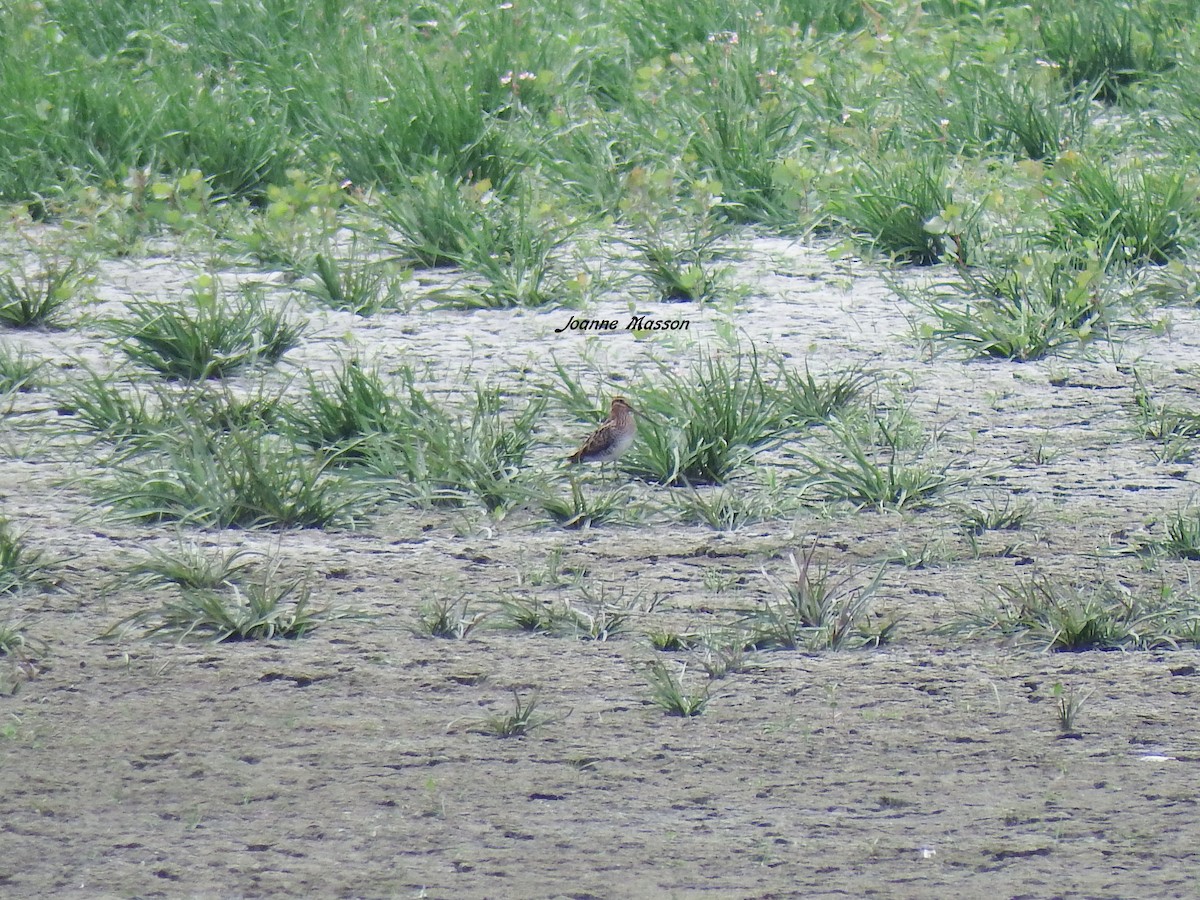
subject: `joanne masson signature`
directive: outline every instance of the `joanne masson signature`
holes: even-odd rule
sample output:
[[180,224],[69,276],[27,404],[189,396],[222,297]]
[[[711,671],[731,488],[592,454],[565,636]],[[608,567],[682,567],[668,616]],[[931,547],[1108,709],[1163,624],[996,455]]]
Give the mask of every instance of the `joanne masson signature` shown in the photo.
[[691,320],[681,319],[654,319],[644,315],[633,315],[623,329],[619,320],[613,319],[583,319],[570,316],[568,321],[564,326],[554,329],[554,333],[562,333],[570,330],[587,331],[616,331],[620,330],[633,331],[690,330]]

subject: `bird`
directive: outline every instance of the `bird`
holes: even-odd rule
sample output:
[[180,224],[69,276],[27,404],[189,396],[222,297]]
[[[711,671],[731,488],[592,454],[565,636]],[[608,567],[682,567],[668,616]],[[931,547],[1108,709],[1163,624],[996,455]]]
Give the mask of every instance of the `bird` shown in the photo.
[[617,396],[612,399],[608,417],[583,443],[577,451],[567,458],[568,462],[574,464],[589,462],[598,462],[602,463],[614,461],[628,449],[636,436],[637,428],[634,411],[624,397]]

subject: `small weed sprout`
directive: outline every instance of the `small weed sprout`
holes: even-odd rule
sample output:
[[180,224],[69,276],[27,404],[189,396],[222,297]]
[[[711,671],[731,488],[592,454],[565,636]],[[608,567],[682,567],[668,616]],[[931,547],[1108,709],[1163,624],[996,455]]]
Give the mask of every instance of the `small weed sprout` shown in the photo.
[[[0,657],[6,657],[28,663],[28,655],[44,653],[48,647],[45,643],[30,637],[27,632],[27,622],[17,619],[10,619],[5,622],[0,622]],[[0,695],[7,693],[0,689]],[[27,669],[25,674],[29,674]]]
[[1076,727],[1080,715],[1087,701],[1092,695],[1092,690],[1077,691],[1074,687],[1066,688],[1060,683],[1055,683],[1051,690],[1051,695],[1055,698],[1059,727],[1064,736],[1072,736],[1077,734]]

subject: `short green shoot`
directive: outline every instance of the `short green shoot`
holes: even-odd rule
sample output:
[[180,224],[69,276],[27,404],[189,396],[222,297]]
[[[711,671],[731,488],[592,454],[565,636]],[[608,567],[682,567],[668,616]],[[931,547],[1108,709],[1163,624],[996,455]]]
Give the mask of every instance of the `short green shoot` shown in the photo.
[[1200,560],[1200,509],[1188,508],[1174,513],[1166,522],[1167,537],[1154,546],[1171,556],[1192,560]]
[[746,633],[740,630],[735,633],[712,636],[704,640],[694,654],[697,663],[705,672],[710,680],[719,680],[745,671],[753,665],[748,653]]
[[549,601],[527,594],[503,593],[496,601],[496,624],[502,627],[544,635],[564,635],[575,636],[588,630],[592,620],[565,600]]
[[797,504],[787,499],[783,489],[732,487],[727,485],[717,488],[713,487],[681,489],[670,495],[670,504],[683,522],[690,524],[705,524],[717,531],[730,532],[761,522],[785,518],[795,511]]
[[1078,692],[1073,686],[1065,689],[1061,683],[1055,683],[1050,691],[1056,702],[1056,709],[1060,731],[1066,736],[1077,734],[1077,723],[1087,701],[1092,695],[1094,691],[1087,689]]
[[[30,637],[27,632],[27,624],[24,620],[11,619],[7,621],[0,622],[0,657],[23,659],[31,652],[38,653],[44,652],[46,647],[43,643]],[[8,695],[11,691],[6,692],[0,686],[0,696]]]

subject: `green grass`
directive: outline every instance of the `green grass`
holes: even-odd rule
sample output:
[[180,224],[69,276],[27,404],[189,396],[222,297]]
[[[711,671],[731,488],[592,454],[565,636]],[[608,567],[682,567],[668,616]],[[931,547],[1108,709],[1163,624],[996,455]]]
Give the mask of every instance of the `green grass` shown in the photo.
[[345,617],[361,617],[360,613],[312,605],[310,587],[301,579],[280,579],[277,566],[270,566],[259,579],[243,584],[227,583],[223,589],[188,588],[179,590],[173,597],[158,605],[135,613],[117,622],[101,635],[101,639],[116,639],[136,629],[144,639],[162,635],[178,641],[199,640],[215,642],[261,640],[304,637],[322,625]]
[[1200,180],[1186,167],[1165,170],[1139,169],[1119,171],[1110,164],[1084,161],[1071,171],[1064,184],[1053,190],[1054,205],[1050,208],[1051,228],[1046,239],[1052,245],[1079,255],[1093,253],[1109,264],[1141,265],[1162,264],[1180,256],[1195,243],[1200,223],[1194,200]]
[[491,714],[478,721],[474,730],[502,738],[522,737],[538,729],[559,721],[551,717],[538,713],[539,698],[536,694],[524,701],[519,692],[513,688],[514,705],[511,711]]
[[986,505],[963,506],[960,526],[968,535],[979,536],[988,531],[1005,530],[1019,530],[1030,524],[1036,514],[1036,504],[1032,501],[1017,501],[1012,494],[1004,494],[1001,499],[995,496],[990,497]]
[[882,154],[855,161],[849,169],[830,177],[831,183],[827,189],[826,206],[831,217],[874,250],[903,262],[929,266],[940,261],[946,251],[946,240],[933,223],[953,204],[945,158],[931,152],[913,154]]
[[0,396],[14,392],[25,392],[35,389],[38,385],[38,375],[46,365],[46,360],[38,357],[23,349],[18,349],[5,345],[0,345]]
[[895,511],[928,507],[937,498],[962,488],[970,480],[967,475],[953,472],[951,464],[931,465],[908,459],[893,441],[879,451],[867,446],[849,429],[839,428],[834,431],[838,439],[835,456],[825,456],[802,450],[800,456],[812,469],[805,482],[821,499],[846,502],[860,508]]
[[668,663],[657,660],[648,667],[647,676],[651,692],[651,702],[662,709],[668,714],[685,718],[699,716],[704,712],[710,699],[708,683],[701,692],[690,691],[683,683],[686,667],[681,666],[678,675]]
[[46,582],[49,569],[49,561],[44,551],[31,546],[24,533],[18,530],[9,518],[0,515],[0,596],[11,593]]
[[170,432],[156,433],[134,452],[112,466],[107,476],[91,485],[98,498],[121,518],[222,528],[316,528],[353,524],[366,505],[364,490],[329,472],[329,460],[304,451],[259,426],[230,432],[213,432],[196,423],[181,422]]
[[788,554],[794,577],[786,580],[772,580],[774,596],[766,599],[742,617],[739,625],[744,635],[744,646],[755,649],[772,649],[839,650],[854,646],[878,645],[889,639],[896,623],[891,620],[872,626],[868,613],[885,571],[882,567],[871,577],[864,580],[860,571],[835,572],[826,560],[817,558],[817,544],[815,540],[799,560],[794,553]]
[[1011,585],[1002,585],[996,597],[981,602],[978,609],[961,613],[947,630],[977,634],[992,632],[1015,636],[1048,650],[1064,651],[1175,648],[1181,643],[1195,643],[1197,615],[1194,598],[1177,594],[1166,586],[1156,594],[1142,595],[1134,593],[1115,582],[1072,583],[1042,575],[1036,575]]
[[[780,441],[843,410],[858,396],[870,379],[859,370],[816,379],[808,371],[802,376],[775,354],[761,354],[755,346],[701,352],[688,372],[664,364],[652,383],[634,386],[628,393],[635,410],[641,411],[637,441],[618,463],[623,470],[642,479],[666,486],[721,485],[748,468],[758,453],[778,445]],[[577,378],[558,364],[559,382],[548,389],[576,414],[596,421],[599,411]]]
[[588,489],[577,479],[572,479],[568,496],[548,491],[537,500],[552,522],[564,529],[583,529],[606,524],[631,523],[636,519],[636,508],[631,506],[631,494],[626,487],[607,488],[599,487]]
[[174,546],[169,549],[151,548],[138,560],[126,567],[117,578],[119,583],[151,588],[173,586],[190,590],[218,590],[239,581],[242,575],[251,565],[256,554],[244,547],[231,550],[208,549],[179,535]]
[[487,612],[470,614],[470,602],[466,597],[427,599],[421,603],[414,628],[415,633],[430,637],[453,639],[462,639],[487,618]]
[[914,299],[932,321],[917,325],[917,337],[936,346],[958,346],[973,356],[1003,358],[1024,361],[1039,359],[1070,345],[1080,345],[1105,334],[1116,316],[1117,300],[1101,269],[1094,265],[1082,270],[1051,254],[1030,254],[1012,265],[973,271],[961,269],[952,278],[934,283],[919,291]]
[[1064,688],[1061,683],[1054,683],[1051,692],[1056,700],[1056,711],[1060,730],[1065,735],[1077,734],[1076,727],[1085,705],[1094,692],[1089,689],[1077,690],[1073,687]]
[[138,299],[127,303],[133,319],[114,322],[114,331],[122,340],[122,348],[131,360],[168,378],[192,381],[225,377],[255,362],[274,363],[298,343],[305,327],[282,310],[269,307],[259,291],[248,287],[237,298],[230,298],[221,288],[216,278],[208,275],[198,281],[184,302]]
[[430,400],[412,381],[405,380],[406,396],[396,405],[403,424],[377,439],[364,440],[347,448],[350,454],[360,456],[361,469],[375,478],[390,480],[396,497],[415,506],[462,506],[474,499],[499,518],[529,498],[534,489],[525,482],[526,459],[533,446],[533,432],[546,402],[535,397],[509,413],[507,400],[498,389],[476,386],[471,403],[463,408]]
[[54,328],[63,326],[70,308],[79,298],[80,289],[89,281],[91,264],[80,259],[63,260],[47,259],[36,274],[6,272],[0,273],[0,325],[15,329]]
[[1037,35],[1043,52],[1049,60],[1058,65],[1063,78],[1069,86],[1088,88],[1107,101],[1117,101],[1124,87],[1170,69],[1176,64],[1174,43],[1179,39],[1168,4],[1118,2],[1114,0],[1101,0],[1093,3],[1058,4],[1038,3]]
[[399,278],[390,271],[386,263],[358,258],[352,249],[350,256],[340,260],[323,253],[314,254],[311,278],[304,288],[306,294],[322,305],[336,310],[350,312],[365,318],[397,306],[399,302]]

